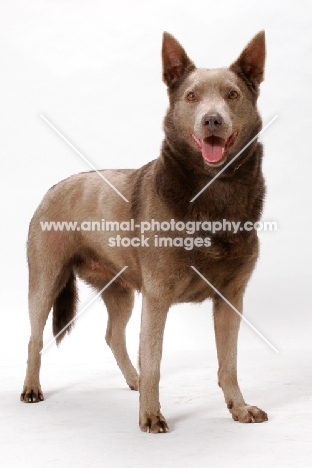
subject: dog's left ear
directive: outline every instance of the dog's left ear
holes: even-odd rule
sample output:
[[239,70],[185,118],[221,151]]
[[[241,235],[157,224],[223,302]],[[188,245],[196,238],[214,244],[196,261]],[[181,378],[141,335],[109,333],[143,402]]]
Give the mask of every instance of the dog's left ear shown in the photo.
[[173,36],[166,32],[165,31],[163,35],[162,52],[163,76],[163,80],[169,88],[174,86],[182,77],[191,71],[195,69],[194,63],[190,60],[182,46],[179,43]]
[[259,84],[263,81],[264,77],[265,53],[265,31],[260,31],[248,44],[243,51],[236,61],[230,66],[230,70],[231,70],[238,74],[242,74],[250,81],[254,88],[257,88]]

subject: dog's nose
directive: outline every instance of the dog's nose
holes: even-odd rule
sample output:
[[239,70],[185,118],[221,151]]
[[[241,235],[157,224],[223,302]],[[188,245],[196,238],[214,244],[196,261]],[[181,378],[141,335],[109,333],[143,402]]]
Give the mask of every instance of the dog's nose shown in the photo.
[[203,117],[202,122],[203,126],[207,127],[212,132],[222,125],[222,117],[217,113],[213,113],[211,114],[207,114]]

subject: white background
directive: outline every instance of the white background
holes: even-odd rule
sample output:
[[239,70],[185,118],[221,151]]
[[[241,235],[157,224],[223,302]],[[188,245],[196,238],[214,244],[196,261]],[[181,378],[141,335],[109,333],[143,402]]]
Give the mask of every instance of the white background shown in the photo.
[[[0,399],[2,408],[0,422],[0,461],[5,466],[110,466],[114,467],[151,466],[260,466],[264,465],[309,467],[311,458],[311,370],[310,366],[312,321],[310,312],[311,242],[311,85],[312,27],[311,10],[305,1],[288,2],[221,0],[217,2],[160,0],[154,1],[3,1],[0,6],[1,100],[1,284]],[[44,194],[50,186],[70,175],[90,168],[39,118],[42,112],[98,168],[136,168],[157,157],[163,136],[162,121],[167,105],[166,89],[161,80],[160,50],[163,30],[167,30],[179,40],[198,67],[228,66],[239,54],[248,41],[261,29],[265,29],[267,41],[267,65],[259,105],[264,124],[277,114],[277,119],[261,138],[265,148],[264,171],[268,189],[263,219],[278,221],[278,232],[260,233],[261,255],[245,297],[245,316],[280,350],[278,355],[243,322],[239,342],[239,377],[246,401],[263,407],[269,414],[270,422],[258,425],[243,425],[231,421],[216,381],[216,361],[210,303],[174,307],[169,315],[165,338],[161,389],[163,410],[171,429],[169,434],[157,436],[140,433],[137,426],[138,394],[128,391],[104,341],[106,312],[99,300],[78,320],[70,338],[66,339],[58,350],[53,344],[43,357],[42,384],[46,400],[38,405],[25,405],[18,401],[24,377],[28,337],[26,240],[29,220]],[[128,332],[129,349],[135,363],[139,326],[140,301],[138,297]],[[92,298],[92,291],[81,285],[81,307]],[[51,338],[51,326],[49,322],[45,332],[45,343]]]

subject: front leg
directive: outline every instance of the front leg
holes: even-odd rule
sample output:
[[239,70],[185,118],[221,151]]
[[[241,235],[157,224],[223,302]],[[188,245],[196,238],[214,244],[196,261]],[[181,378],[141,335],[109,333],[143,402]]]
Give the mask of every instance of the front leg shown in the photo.
[[160,365],[162,353],[162,346],[164,330],[168,309],[168,305],[160,298],[151,297],[145,294],[143,298],[140,339],[139,360],[140,374],[139,381],[140,403],[140,409],[139,424],[142,431],[154,433],[166,432],[169,430],[165,419],[160,412],[159,391],[160,369]]
[[[219,364],[218,377],[218,382],[223,391],[227,407],[231,413],[234,420],[241,422],[262,422],[268,420],[267,414],[263,411],[255,406],[251,406],[245,403],[237,381],[237,343],[239,327],[241,318],[224,300],[218,297],[213,300],[214,306],[213,310],[214,314],[214,323],[218,360]],[[225,293],[224,295],[238,311],[242,312],[242,296],[232,296]]]

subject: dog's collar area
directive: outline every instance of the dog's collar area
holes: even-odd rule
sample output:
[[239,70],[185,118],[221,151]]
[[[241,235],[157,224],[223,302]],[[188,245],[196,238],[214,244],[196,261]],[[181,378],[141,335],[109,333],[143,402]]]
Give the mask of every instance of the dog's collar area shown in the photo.
[[244,161],[242,161],[239,165],[234,168],[234,172],[235,172],[242,166]]

